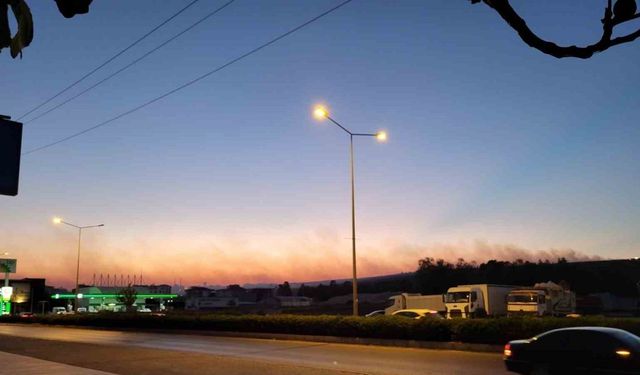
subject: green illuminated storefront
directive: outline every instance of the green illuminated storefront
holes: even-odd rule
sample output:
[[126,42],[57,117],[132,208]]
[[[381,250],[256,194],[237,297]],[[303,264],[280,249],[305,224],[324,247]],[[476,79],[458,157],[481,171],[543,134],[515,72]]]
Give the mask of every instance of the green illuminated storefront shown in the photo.
[[[112,287],[87,287],[85,288],[80,288],[80,293],[76,294],[70,293],[64,293],[54,294],[51,296],[52,300],[67,300],[69,305],[73,304],[73,300],[78,298],[79,308],[86,308],[86,312],[111,311],[124,311],[126,306],[118,300],[120,288]],[[150,308],[152,305],[154,310],[165,310],[164,303],[172,301],[178,295],[169,293],[150,293],[146,287],[134,287],[137,292],[135,306],[138,310]]]
[[9,301],[4,301],[4,300],[1,295],[0,298],[0,315],[7,315],[11,314],[11,302]]

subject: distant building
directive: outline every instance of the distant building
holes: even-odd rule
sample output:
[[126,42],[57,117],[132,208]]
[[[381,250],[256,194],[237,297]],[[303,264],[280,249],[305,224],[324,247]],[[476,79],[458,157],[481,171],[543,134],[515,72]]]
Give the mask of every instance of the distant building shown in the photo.
[[275,295],[275,288],[259,288],[247,289],[243,288],[238,285],[230,285],[224,289],[212,290],[210,295],[223,298],[234,298],[238,300],[239,305],[254,305],[259,304],[266,299]]
[[181,296],[185,295],[186,291],[185,287],[183,285],[179,284],[174,284],[171,288],[171,293]]
[[13,292],[8,304],[5,304],[4,308],[7,309],[4,313],[14,314],[18,314],[22,312],[35,312],[40,310],[41,302],[48,303],[48,295],[46,294],[45,279],[39,278],[26,278],[22,279],[9,280],[9,286],[13,287]]
[[166,284],[162,284],[158,285],[153,284],[148,286],[148,289],[149,293],[154,294],[173,294],[171,285]]
[[190,298],[207,297],[216,291],[205,287],[201,287],[195,286],[196,287],[191,287],[186,289],[185,292],[185,298]]
[[640,315],[640,299],[637,298],[616,296],[611,293],[594,293],[589,296],[599,299],[600,303],[601,313],[612,316],[625,316]]
[[312,299],[308,297],[298,296],[279,296],[274,298],[279,302],[280,307],[284,308],[293,307],[306,307],[312,305]]
[[185,303],[185,310],[196,310],[201,311],[226,309],[235,307],[239,306],[239,301],[237,298],[227,297],[220,297],[211,296],[205,297],[186,298]]
[[192,287],[185,290],[185,309],[190,310],[219,310],[230,309],[239,310],[247,312],[272,311],[283,308],[296,307],[304,307],[312,305],[312,299],[307,297],[284,296],[275,296],[276,288],[262,288],[246,289],[236,285],[231,285],[224,289],[215,290],[204,287]]
[[[360,303],[380,304],[384,305],[389,303],[389,298],[394,295],[400,294],[400,292],[384,292],[380,293],[358,293],[358,299]],[[348,295],[337,296],[329,298],[327,301],[321,302],[322,305],[338,305],[351,304],[353,299],[353,294],[346,294]]]

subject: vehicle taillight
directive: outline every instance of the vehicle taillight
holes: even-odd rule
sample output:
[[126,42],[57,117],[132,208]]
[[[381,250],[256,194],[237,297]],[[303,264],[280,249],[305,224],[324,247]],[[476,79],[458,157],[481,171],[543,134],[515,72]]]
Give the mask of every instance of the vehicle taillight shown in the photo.
[[510,344],[506,344],[504,347],[504,356],[506,357],[510,357],[512,354],[511,348]]

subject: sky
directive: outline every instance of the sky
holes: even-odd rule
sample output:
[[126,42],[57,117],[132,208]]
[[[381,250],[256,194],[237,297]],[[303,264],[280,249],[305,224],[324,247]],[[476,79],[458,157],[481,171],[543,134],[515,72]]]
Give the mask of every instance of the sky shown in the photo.
[[[69,286],[74,284],[77,233],[70,227],[52,224],[54,215],[78,225],[106,224],[83,232],[80,281],[90,282],[94,274],[143,275],[145,282],[168,283],[179,281],[186,285],[298,281],[349,278],[351,270],[351,220],[348,136],[330,123],[315,121],[310,113],[315,103],[326,103],[332,117],[355,132],[388,131],[388,143],[362,137],[355,142],[358,269],[361,276],[413,271],[422,257],[484,261],[491,259],[554,259],[563,256],[571,260],[622,258],[640,256],[640,127],[637,122],[639,43],[617,46],[590,59],[556,59],[526,46],[491,8],[466,1],[396,1],[354,0],[330,15],[198,83],[130,115],[74,139],[23,157],[19,196],[0,198],[0,248],[19,260],[17,277],[47,277],[47,284]],[[23,150],[31,150],[107,120],[231,60],[338,4],[340,0],[237,0],[222,11],[110,81],[36,121],[25,122]],[[64,19],[51,1],[29,1],[35,22],[35,38],[21,59],[11,59],[7,51],[0,52],[0,113],[18,117],[93,69],[187,4],[186,0],[93,1],[89,14]],[[604,1],[514,1],[513,5],[540,36],[564,44],[586,44],[599,40]],[[226,1],[202,0],[91,77],[41,109],[45,110],[105,77],[177,33]]]

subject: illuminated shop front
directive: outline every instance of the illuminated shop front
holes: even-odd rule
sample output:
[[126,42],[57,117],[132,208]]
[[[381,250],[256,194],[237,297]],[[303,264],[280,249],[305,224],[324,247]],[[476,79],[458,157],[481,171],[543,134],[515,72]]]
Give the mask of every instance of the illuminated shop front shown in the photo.
[[[123,288],[121,287],[92,287],[81,287],[78,294],[72,293],[58,293],[51,296],[52,300],[67,300],[67,305],[72,305],[75,298],[77,297],[79,302],[77,306],[87,312],[112,311],[124,311],[126,308],[125,304],[118,298]],[[165,303],[171,302],[178,295],[170,293],[158,293],[150,291],[148,286],[134,286],[136,293],[136,298],[133,306],[137,311],[146,310],[157,310],[161,311],[166,309]]]

